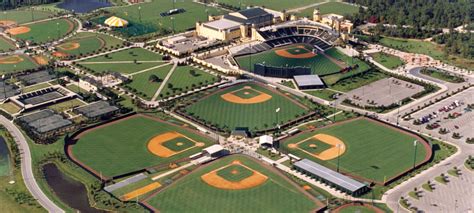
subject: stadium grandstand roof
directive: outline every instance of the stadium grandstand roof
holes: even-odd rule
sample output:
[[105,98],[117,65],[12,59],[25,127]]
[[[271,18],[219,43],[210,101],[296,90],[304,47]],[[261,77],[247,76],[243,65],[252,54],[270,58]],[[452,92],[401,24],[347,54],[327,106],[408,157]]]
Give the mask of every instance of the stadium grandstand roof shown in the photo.
[[324,83],[318,75],[298,75],[293,77],[296,83],[299,87],[312,86],[324,86]]
[[110,105],[108,102],[104,101],[99,101],[85,106],[76,108],[75,110],[81,114],[89,118],[93,118],[107,114],[118,110],[119,108],[115,106]]
[[236,22],[243,24],[259,24],[268,21],[272,20],[274,16],[273,14],[269,13],[261,8],[255,7],[256,8],[251,8],[237,12],[231,13],[224,15],[224,19],[230,20]]
[[54,113],[54,111],[48,109],[46,110],[45,110],[20,117],[19,120],[24,123],[31,128],[33,128],[36,132],[40,133],[44,133],[58,129],[68,126],[72,124],[72,122],[66,119],[65,119],[60,115]]
[[366,185],[355,180],[349,177],[334,171],[323,166],[312,161],[307,159],[302,159],[304,160],[298,161],[293,165],[297,167],[313,174],[341,187],[354,192],[367,186]]
[[240,23],[225,19],[221,19],[213,21],[204,24],[205,26],[218,30],[222,30],[235,29],[240,27]]

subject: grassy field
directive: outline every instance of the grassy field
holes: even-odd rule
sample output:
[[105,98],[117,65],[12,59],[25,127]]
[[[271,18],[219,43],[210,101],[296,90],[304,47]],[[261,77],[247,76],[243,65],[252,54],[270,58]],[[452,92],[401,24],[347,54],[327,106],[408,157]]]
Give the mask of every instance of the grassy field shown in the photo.
[[[135,89],[137,90],[137,94],[142,97],[146,99],[151,99],[158,89],[162,83],[163,80],[172,68],[172,65],[168,65],[163,67],[162,67],[138,74],[133,76],[132,81],[132,82],[126,85],[130,87],[130,88]],[[162,80],[159,82],[150,82],[149,78],[152,74],[157,76]]]
[[338,212],[343,213],[352,213],[356,212],[361,213],[375,213],[377,212],[372,209],[367,207],[361,206],[348,206],[343,208]]
[[1,104],[0,103],[0,108],[9,113],[12,114],[18,113],[21,109],[21,108],[12,102],[6,102]]
[[11,20],[17,22],[17,24],[22,24],[34,21],[37,21],[49,18],[53,13],[45,11],[31,10],[9,10],[0,13],[0,20]]
[[2,36],[0,36],[0,52],[5,52],[13,49],[17,49],[16,48],[13,42],[8,40]]
[[[15,57],[17,56],[21,58],[19,62],[18,63],[14,63],[0,64],[0,74],[5,74],[12,73],[29,69],[33,69],[39,66],[34,62],[34,60],[28,56],[24,55],[12,55]],[[8,58],[7,60],[9,59],[13,59],[12,56],[2,56],[1,58],[0,56],[0,60]]]
[[343,92],[348,92],[371,83],[388,77],[386,74],[376,71],[369,71],[369,72],[339,81],[339,82],[330,86],[331,89]]
[[237,7],[241,6],[242,10],[249,6],[264,6],[262,7],[273,9],[278,11],[287,10],[304,6],[320,2],[323,2],[323,0],[297,0],[293,1],[281,0],[244,0],[240,1],[230,0],[219,0],[218,2]]
[[67,101],[66,101],[49,106],[48,107],[48,108],[57,112],[60,113],[74,108],[77,107],[85,105],[86,104],[82,101],[78,99],[72,99]]
[[[160,93],[160,97],[164,97],[163,98],[175,95],[181,93],[181,92],[190,90],[190,89],[213,83],[217,81],[217,77],[213,75],[193,67],[187,66],[178,66],[171,76],[166,85]],[[195,74],[193,75],[190,70],[194,70]],[[173,87],[168,87],[170,83]]]
[[[102,175],[110,177],[126,173],[161,164],[167,164],[173,161],[192,155],[199,151],[202,147],[196,147],[167,158],[162,158],[155,155],[150,152],[147,147],[149,140],[158,135],[168,132],[177,132],[187,136],[197,141],[210,145],[211,141],[207,138],[190,131],[182,127],[167,124],[142,116],[137,116],[95,129],[87,133],[80,138],[77,144],[72,147],[72,154],[80,161]],[[111,166],[112,164],[120,166]]]
[[403,65],[404,63],[399,57],[381,52],[377,52],[369,55],[377,62],[389,69],[394,69],[398,67]]
[[419,72],[422,74],[435,78],[440,80],[445,81],[452,83],[461,83],[465,81],[463,77],[456,76],[448,72],[440,70],[434,69],[423,69]]
[[328,2],[315,7],[311,7],[304,10],[300,11],[298,15],[308,17],[312,17],[314,9],[319,8],[321,14],[330,14],[332,13],[340,15],[352,15],[359,12],[359,7],[339,2]]
[[[110,48],[120,46],[123,44],[123,41],[108,35],[96,33],[88,32],[80,32],[56,47],[57,51],[71,55],[78,55],[91,53],[95,51],[100,50],[104,48]],[[70,50],[61,48],[68,45],[72,44],[77,43],[80,45],[79,48]]]
[[[209,96],[186,108],[187,113],[204,120],[211,124],[216,124],[221,127],[228,127],[230,131],[238,127],[248,127],[251,131],[265,129],[276,126],[277,118],[279,123],[285,122],[303,114],[308,110],[298,105],[291,100],[284,96],[274,92],[257,84],[250,83],[246,83],[227,88]],[[229,102],[220,97],[221,95],[244,88],[246,86],[250,86],[254,89],[272,96],[272,98],[267,101],[253,104],[242,104]],[[278,119],[275,111],[279,107],[281,112],[278,112]]]
[[60,19],[52,20],[25,25],[21,25],[27,27],[28,27],[32,30],[26,33],[16,35],[12,36],[18,39],[28,40],[38,44],[44,43],[62,38],[63,37],[74,29],[74,23],[67,19],[62,18]]
[[325,100],[331,101],[335,100],[332,96],[336,94],[336,92],[326,89],[322,89],[324,90],[313,90],[303,91],[306,93],[310,95],[315,96],[321,98]]
[[[340,124],[319,129],[312,132],[306,132],[293,137],[284,141],[283,145],[283,149],[303,158],[307,158],[333,169],[336,169],[337,162],[337,158],[331,160],[325,161],[320,160],[298,149],[289,149],[287,144],[296,143],[319,133],[322,133],[334,136],[341,140],[345,143],[346,149],[345,153],[339,157],[340,163],[340,170],[346,174],[353,175],[376,181],[382,183],[404,171],[412,168],[414,159],[414,149],[413,142],[416,138],[410,135],[405,134],[371,121],[364,119],[359,119]],[[427,153],[422,144],[418,142],[416,158],[416,163],[421,163],[424,159]]]
[[[131,22],[131,26],[127,27],[124,31],[129,31],[134,29],[134,25],[142,25],[153,28],[155,32],[161,29],[167,29],[170,33],[173,28],[173,21],[170,17],[174,17],[174,21],[175,31],[178,32],[194,27],[197,21],[207,21],[207,13],[210,15],[215,15],[227,13],[228,12],[212,7],[207,7],[201,4],[195,3],[191,0],[183,0],[175,1],[175,8],[181,8],[187,11],[183,13],[165,17],[160,16],[160,13],[168,11],[173,8],[173,1],[163,0],[154,0],[148,3],[138,4],[129,6],[106,8],[106,10],[117,16],[125,19]],[[134,35],[135,32],[129,32],[128,34]],[[136,31],[136,36],[143,33],[137,32]]]
[[[253,65],[257,63],[265,63],[266,65],[277,66],[288,66],[292,67],[296,66],[300,66],[311,67],[313,74],[324,75],[331,74],[339,72],[342,68],[323,55],[319,54],[314,57],[310,58],[288,58],[280,56],[275,53],[275,48],[261,53],[239,57],[235,58],[241,68],[248,70],[252,70],[254,69]],[[302,45],[306,46],[306,49],[312,50],[311,46],[304,44],[294,44],[289,46],[281,47],[285,49],[291,48]]]
[[80,61],[79,64],[92,70],[97,73],[112,71],[127,74],[133,73],[154,67],[158,66],[166,62],[161,61],[162,57],[161,55],[142,48],[132,48],[92,58]]
[[[296,187],[281,176],[277,174],[253,160],[247,157],[241,156],[230,156],[209,165],[179,180],[175,183],[149,199],[148,203],[161,212],[187,212],[191,211],[198,212],[219,212],[226,208],[226,212],[309,212],[313,211],[319,207],[315,202],[300,191]],[[207,184],[201,180],[201,176],[211,171],[230,164],[233,160],[239,160],[246,166],[259,172],[269,178],[263,184],[250,189],[236,190],[225,190],[216,188]],[[176,202],[177,200],[185,201],[187,202]]]
[[41,89],[46,88],[51,86],[52,85],[47,82],[43,82],[45,83],[41,83],[33,85],[26,87],[24,87],[22,91],[25,93],[35,91]]

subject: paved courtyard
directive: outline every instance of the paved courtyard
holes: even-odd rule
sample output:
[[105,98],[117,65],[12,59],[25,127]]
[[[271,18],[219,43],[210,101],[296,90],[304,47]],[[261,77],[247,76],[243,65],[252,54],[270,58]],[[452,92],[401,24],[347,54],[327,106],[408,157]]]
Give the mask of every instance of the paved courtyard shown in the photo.
[[359,104],[362,106],[388,106],[393,103],[397,103],[402,100],[422,91],[424,89],[422,86],[391,77],[379,80],[346,93],[346,96],[355,103]]
[[424,212],[474,212],[474,171],[469,171],[462,165],[461,171],[462,175],[455,177],[448,175],[450,181],[447,185],[441,184],[433,180],[432,182],[436,184],[435,188],[433,192],[422,191],[422,197],[418,200],[405,196],[405,197],[409,198],[409,202],[414,206],[418,207],[418,209]]

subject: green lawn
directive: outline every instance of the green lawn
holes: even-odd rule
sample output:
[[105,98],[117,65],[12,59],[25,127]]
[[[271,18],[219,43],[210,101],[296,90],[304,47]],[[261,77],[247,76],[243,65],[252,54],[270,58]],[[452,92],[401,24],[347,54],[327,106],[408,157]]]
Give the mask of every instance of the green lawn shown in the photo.
[[339,2],[329,2],[322,4],[315,7],[311,7],[299,12],[298,14],[299,16],[310,17],[312,18],[313,13],[314,9],[319,8],[321,14],[330,14],[332,13],[340,15],[352,15],[359,12],[359,7]]
[[0,52],[5,52],[13,49],[17,49],[16,48],[13,42],[8,40],[2,36],[0,36]]
[[99,73],[111,71],[112,72],[117,72],[125,74],[129,74],[144,70],[164,64],[163,62],[143,63],[135,63],[131,62],[133,63],[114,63],[106,64],[108,63],[100,64],[80,64],[83,66],[93,70],[94,73]]
[[9,11],[0,12],[0,20],[11,20],[17,22],[17,24],[22,24],[34,21],[37,21],[49,18],[49,16],[54,15],[50,12],[34,10],[7,10]]
[[[315,201],[305,195],[295,186],[282,177],[248,157],[235,155],[222,159],[186,176],[162,191],[147,201],[149,204],[161,212],[221,212],[224,208],[226,212],[293,212],[310,212],[320,207]],[[269,178],[266,182],[259,186],[250,189],[236,190],[224,190],[216,188],[207,184],[201,180],[201,176],[211,171],[227,165],[237,159],[250,168],[258,171]]]
[[450,73],[449,72],[435,69],[425,69],[427,68],[420,70],[420,73],[426,75],[440,80],[445,81],[452,83],[461,83],[465,81],[463,77],[460,77]]
[[75,43],[79,43],[80,47],[76,49],[71,50],[67,50],[60,48],[61,45],[56,46],[58,51],[72,55],[88,54],[98,50],[102,50],[105,48],[110,48],[124,45],[123,44],[123,41],[108,35],[97,33],[85,32],[81,32],[63,42],[62,45],[67,44]]
[[394,69],[398,67],[403,65],[404,63],[399,57],[385,53],[381,52],[376,52],[378,53],[373,53],[369,55],[377,62],[381,64],[385,67],[389,69]]
[[336,94],[336,92],[326,89],[322,89],[324,90],[313,90],[303,91],[306,93],[313,96],[321,98],[328,101],[332,101],[336,99],[332,98],[334,97],[332,96]]
[[[181,92],[190,90],[191,88],[195,88],[213,83],[217,81],[217,77],[213,75],[193,67],[187,66],[178,66],[169,79],[160,94],[160,97],[168,97],[177,94],[181,93]],[[191,74],[190,70],[195,70],[195,75]],[[168,87],[170,83],[173,87]]]
[[135,60],[140,61],[161,61],[163,56],[159,54],[142,48],[131,48],[109,54],[103,55],[85,60],[81,61],[82,62],[105,62],[126,61],[131,61]]
[[[0,64],[0,74],[15,73],[13,72],[21,71],[29,69],[33,69],[39,66],[34,62],[34,60],[28,56],[24,55],[17,55],[23,59],[24,60],[20,62],[15,64]],[[10,57],[8,56],[2,56],[4,57],[0,57],[1,58],[6,57]]]
[[375,71],[371,71],[366,73],[342,80],[341,80],[335,84],[331,85],[330,88],[338,91],[347,92],[353,90],[371,83],[388,77],[387,75],[381,72]]
[[[174,17],[174,23],[176,32],[180,31],[184,31],[187,29],[195,27],[196,21],[207,21],[206,9],[210,15],[215,15],[227,13],[227,11],[217,9],[213,7],[209,7],[196,3],[191,0],[183,0],[175,1],[175,8],[182,8],[186,10],[186,12],[166,17],[161,17],[159,13],[168,11],[173,8],[173,1],[165,0],[154,0],[148,3],[138,4],[128,6],[107,8],[104,10],[110,11],[112,14],[125,19],[131,21],[133,25],[142,25],[151,27],[155,29],[155,31],[159,31],[159,29],[166,29],[171,32],[173,28],[173,21],[170,17]],[[133,29],[129,27],[129,29],[125,28],[125,31]]]
[[217,2],[232,5],[236,7],[237,7],[241,6],[242,10],[249,6],[264,6],[262,7],[273,9],[278,11],[287,10],[304,6],[320,2],[323,2],[323,0],[296,0],[292,1],[284,0],[244,0],[240,1],[232,0],[220,0]]
[[[408,169],[412,169],[414,158],[414,149],[413,142],[416,138],[410,135],[404,134],[392,129],[365,119],[359,119],[340,124],[318,129],[312,132],[303,133],[288,139],[283,142],[283,149],[292,153],[302,158],[307,158],[330,168],[336,169],[337,162],[337,158],[327,161],[322,161],[297,149],[292,149],[288,148],[288,144],[298,142],[319,133],[323,133],[337,137],[345,143],[346,147],[345,153],[339,157],[340,163],[340,170],[344,173],[374,180],[381,183],[384,182],[384,178],[389,179]],[[416,162],[421,163],[427,153],[422,144],[418,143],[417,149]]]
[[388,37],[384,37],[378,42],[380,43],[385,46],[386,46],[408,52],[428,55],[436,59],[443,59],[443,55],[444,55],[442,48],[431,42],[423,41],[412,39],[404,39]]
[[[233,130],[237,127],[248,127],[251,131],[265,129],[276,126],[277,116],[275,110],[280,107],[280,111],[278,114],[278,123],[286,122],[304,114],[308,110],[298,105],[288,98],[258,84],[246,83],[227,88],[209,96],[186,108],[187,113],[213,124],[216,124],[221,127],[228,127],[229,130]],[[252,104],[241,104],[228,102],[220,97],[222,95],[242,88],[246,86],[250,86],[254,89],[263,92],[272,96],[270,100],[264,102]]]
[[135,89],[137,90],[137,94],[142,97],[146,99],[151,99],[158,89],[162,83],[162,82],[150,82],[149,79],[151,75],[155,75],[157,76],[163,81],[163,80],[172,68],[172,65],[168,65],[163,67],[158,68],[145,72],[135,75],[133,75],[131,83],[127,84],[130,88]]
[[52,85],[47,82],[43,82],[45,83],[41,83],[33,85],[26,87],[22,88],[24,89],[21,91],[25,93],[34,91],[48,87],[49,87]]
[[343,213],[375,213],[377,212],[367,207],[361,206],[347,206],[349,207],[345,207],[338,212]]
[[167,164],[171,162],[191,155],[196,153],[204,147],[195,147],[191,149],[167,158],[162,158],[153,154],[148,150],[147,145],[150,139],[157,135],[169,132],[178,132],[200,142],[204,142],[207,146],[211,144],[211,140],[208,138],[190,131],[180,126],[176,126],[160,122],[144,116],[136,116],[125,120],[121,120],[111,125],[103,126],[93,130],[82,136],[72,148],[72,154],[80,161],[102,175],[109,177],[115,176],[129,172],[136,171],[148,167],[163,164]]
[[34,24],[22,25],[30,28],[31,30],[26,33],[12,36],[18,39],[28,40],[33,42],[37,44],[45,43],[51,41],[56,40],[63,37],[74,29],[74,23],[70,20],[62,18],[60,19],[52,20],[35,23]]
[[[342,68],[323,55],[319,54],[314,57],[305,59],[295,58],[290,58],[282,57],[276,54],[275,49],[248,56],[237,57],[236,60],[241,68],[247,70],[253,70],[254,69],[253,65],[257,63],[264,63],[267,65],[275,66],[279,67],[286,66],[292,67],[299,66],[311,67],[313,74],[326,75],[335,73],[339,72]],[[281,48],[291,48],[294,46],[304,45],[307,46],[306,49],[312,49],[312,47],[306,44],[296,44],[283,47]]]

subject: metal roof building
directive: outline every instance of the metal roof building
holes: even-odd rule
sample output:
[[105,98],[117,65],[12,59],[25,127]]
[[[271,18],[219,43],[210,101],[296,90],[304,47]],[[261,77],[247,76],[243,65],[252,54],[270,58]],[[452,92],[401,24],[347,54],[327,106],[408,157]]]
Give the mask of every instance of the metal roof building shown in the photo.
[[70,120],[65,119],[60,115],[56,114],[51,110],[47,109],[42,111],[41,111],[20,117],[18,120],[27,126],[35,131],[40,134],[58,130],[71,126],[73,124]]
[[75,111],[91,119],[92,118],[96,118],[101,116],[113,114],[119,110],[119,108],[115,106],[109,104],[108,102],[104,101],[97,101],[99,102],[92,103],[88,105],[76,108]]
[[312,161],[307,159],[302,160],[297,162],[293,165],[297,170],[303,173],[311,176],[316,179],[334,186],[340,190],[349,194],[357,196],[362,194],[368,191],[368,187],[364,184],[357,181],[349,177],[337,172],[332,170]]
[[324,83],[318,75],[297,75],[293,77],[299,89],[318,89],[326,87]]

